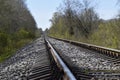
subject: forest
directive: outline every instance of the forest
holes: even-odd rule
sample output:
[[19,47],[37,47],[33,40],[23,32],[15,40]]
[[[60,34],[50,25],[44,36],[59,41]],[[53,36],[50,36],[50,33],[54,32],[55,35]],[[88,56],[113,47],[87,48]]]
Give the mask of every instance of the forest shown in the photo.
[[99,18],[99,16],[95,10],[95,6],[91,6],[92,2],[88,0],[83,0],[82,2],[79,0],[64,0],[64,1],[57,10],[54,14],[52,18],[53,19],[50,19],[52,25],[51,26],[48,31],[49,36],[57,37],[60,38],[69,39],[73,40],[87,43],[102,46],[110,48],[119,49],[120,49],[120,35],[119,37],[120,29],[120,17],[118,13],[117,18],[115,18],[108,20],[104,20]]
[[27,7],[25,3],[25,0],[0,0],[0,62],[6,59],[12,55],[13,53],[26,44],[27,44],[32,41],[32,40],[36,38],[36,31],[40,31],[37,28],[36,23],[33,17]]

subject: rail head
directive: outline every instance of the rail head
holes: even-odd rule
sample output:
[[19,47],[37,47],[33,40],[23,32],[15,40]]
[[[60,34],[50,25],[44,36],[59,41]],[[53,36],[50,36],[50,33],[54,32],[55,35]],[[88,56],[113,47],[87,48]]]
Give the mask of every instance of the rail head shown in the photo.
[[[58,65],[59,64],[60,66],[59,67],[61,67],[65,75],[65,78],[67,78],[67,80],[77,80],[71,71],[63,61],[60,56],[58,55],[58,53],[55,51],[55,49],[52,47],[51,43],[47,39],[46,41],[49,47],[49,45],[52,55]],[[66,80],[66,79],[65,80]]]

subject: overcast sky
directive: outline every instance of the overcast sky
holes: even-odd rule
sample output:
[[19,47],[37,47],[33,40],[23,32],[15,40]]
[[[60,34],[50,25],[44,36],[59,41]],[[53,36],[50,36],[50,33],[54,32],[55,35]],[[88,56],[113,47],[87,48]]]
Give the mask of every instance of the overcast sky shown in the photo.
[[[56,10],[56,9],[60,4],[60,2],[61,4],[63,0],[27,0],[26,3],[35,20],[36,20],[37,26],[42,28],[44,30],[47,28],[49,28],[51,24],[49,20],[52,18],[53,14]],[[96,10],[100,18],[105,19],[105,20],[110,19],[116,17],[117,13],[118,15],[118,9],[119,11],[118,7],[119,7],[117,4],[117,0],[93,0],[96,4]]]

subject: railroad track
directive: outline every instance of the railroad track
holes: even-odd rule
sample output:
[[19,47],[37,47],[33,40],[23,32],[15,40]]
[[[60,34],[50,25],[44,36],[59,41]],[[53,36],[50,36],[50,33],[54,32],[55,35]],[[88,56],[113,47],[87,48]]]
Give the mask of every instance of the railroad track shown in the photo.
[[119,59],[120,59],[120,50],[113,49],[99,46],[94,45],[80,42],[70,40],[58,38],[52,37],[51,38],[55,39],[66,42],[70,43],[74,45],[79,46],[92,50],[99,52],[102,54],[106,54],[105,55]]
[[94,45],[80,42],[70,40],[58,38],[53,37],[49,37],[51,38],[62,41],[72,44],[78,46],[89,49],[90,50],[92,50],[100,53],[108,56],[104,56],[102,55],[102,56],[107,58],[111,60],[109,61],[112,61],[116,63],[120,63],[120,50],[113,49],[99,46]]
[[73,66],[71,71],[70,66],[68,68],[68,66],[62,59],[59,55],[58,53],[47,39],[44,39],[45,43],[41,45],[42,47],[39,52],[41,54],[37,57],[39,58],[35,64],[32,68],[30,72],[31,72],[27,79],[30,80],[90,80],[94,77],[93,76],[85,74],[86,73],[83,73],[78,69],[74,67],[73,69]]
[[[74,45],[80,47],[85,48],[85,49],[90,51],[90,53],[93,52],[91,53],[96,55],[94,56],[99,59],[99,58],[103,57],[102,58],[107,60],[107,63],[111,63],[111,61],[113,66],[118,66],[119,68],[120,64],[120,50],[118,50],[107,48],[94,45],[84,43],[80,42],[73,41],[64,39],[57,38],[51,37],[50,38],[60,41],[62,41],[66,43],[66,42],[72,45]],[[120,70],[117,70],[118,73],[113,73],[108,71],[107,73],[105,70],[104,74],[98,73],[100,72],[94,72],[93,70],[93,74],[91,70],[91,72],[88,72],[94,76],[94,77],[102,80],[107,79],[111,79],[120,80]],[[77,71],[79,71],[76,75],[76,71],[74,71],[74,68],[70,65],[72,62],[67,61],[66,57],[68,57],[63,54],[60,54],[61,58],[62,57],[64,61],[69,67],[73,72],[76,76],[80,71],[78,70],[77,69],[77,68],[80,69],[78,66],[76,69]],[[55,45],[58,43],[54,43],[54,40],[53,42],[54,46],[56,49],[58,52],[58,53],[64,53],[64,51],[62,51],[60,52],[60,49],[57,49],[59,47],[55,47],[57,46],[59,45]],[[85,75],[83,71],[83,74],[85,77],[86,73]],[[62,43],[60,44],[65,44],[63,43]],[[73,58],[71,57],[70,57],[68,58]],[[76,78],[79,79],[79,77]],[[112,71],[111,69],[110,71]]]
[[[58,41],[55,38],[52,42],[51,38],[43,38],[43,35],[42,37],[36,40],[32,43],[19,50],[16,54],[4,63],[0,65],[0,80],[42,80],[96,80],[101,79],[99,80],[104,80],[103,76],[105,75],[105,77],[114,76],[113,80],[119,80],[120,80],[120,74],[119,73],[113,74],[108,73],[106,76],[106,74],[96,73],[96,71],[91,71],[88,66],[86,69],[86,67],[87,65],[85,64],[92,60],[90,59],[93,58],[95,59],[92,61],[94,62],[89,64],[90,65],[94,65],[93,63],[97,63],[97,62],[94,61],[98,59],[98,62],[99,64],[99,59],[101,60],[104,62],[105,59],[107,59],[108,66],[110,62],[114,63],[112,64],[118,67],[120,66],[119,59],[119,51],[108,49],[104,48],[103,50],[97,48],[99,47],[93,47],[93,45],[82,43],[77,43],[73,41],[64,40],[58,39]],[[83,60],[83,64],[80,63],[79,64],[79,60],[81,63]],[[80,46],[82,47],[84,48],[80,48]],[[104,59],[100,59],[101,57]],[[61,41],[60,44],[59,41],[60,41]],[[62,42],[63,40],[65,42]],[[78,65],[76,64],[77,62],[78,64]],[[95,65],[96,67],[97,65],[97,64]],[[86,50],[89,49],[91,50]],[[120,71],[120,68],[118,68],[119,69]],[[95,53],[94,51],[95,49]],[[111,66],[113,67],[115,66]],[[115,77],[117,77],[116,79]],[[88,49],[85,49],[86,48]],[[99,53],[96,53],[97,52]]]
[[[96,73],[88,72],[87,73],[82,70],[82,68],[78,67],[72,63],[72,61],[67,58],[67,56],[59,54],[62,53],[61,51],[57,49],[54,45],[52,45],[48,39],[43,39],[45,40],[45,44],[44,48],[43,48],[39,50],[43,52],[41,53],[45,53],[39,56],[38,55],[39,59],[36,64],[30,72],[31,72],[31,75],[29,75],[28,80],[39,80],[37,79],[42,80],[40,79],[47,80],[94,80],[101,79],[103,80],[101,76],[104,76],[104,74],[100,74]],[[116,65],[118,66],[118,65],[120,61],[118,51],[117,52],[115,50],[115,53],[113,50],[109,50],[105,48],[104,49],[104,50],[101,50],[101,46],[99,50],[97,45],[97,49],[95,45],[94,47],[89,44],[82,43],[82,44],[79,43],[66,40],[60,39],[55,38],[55,39],[69,43],[75,45],[79,46],[83,45],[81,46],[85,48],[92,50],[91,49],[96,51],[101,53],[100,55],[105,58],[107,58],[108,62],[112,62],[111,61]],[[115,79],[115,76],[119,77],[119,74],[107,74],[107,76],[114,76],[113,79]],[[108,55],[109,56],[104,56],[103,54],[107,55],[105,54],[107,53],[102,53],[100,52],[107,52]],[[108,53],[113,54],[113,51],[114,53],[114,55],[109,55]],[[97,56],[95,57],[99,58],[99,56]],[[116,80],[119,80],[117,77]],[[105,49],[107,51],[104,51]],[[117,53],[117,55],[116,57],[116,53]],[[108,78],[109,80],[109,77]]]

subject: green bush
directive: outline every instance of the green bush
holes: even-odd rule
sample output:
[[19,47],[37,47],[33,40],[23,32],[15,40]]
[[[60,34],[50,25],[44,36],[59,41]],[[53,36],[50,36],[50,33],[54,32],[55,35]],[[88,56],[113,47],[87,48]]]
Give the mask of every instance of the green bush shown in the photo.
[[21,29],[17,32],[17,36],[21,39],[23,39],[28,38],[29,34],[29,32],[25,31],[27,30]]
[[8,35],[4,33],[0,33],[0,46],[4,47],[8,45]]
[[30,32],[28,32],[28,31],[24,29],[20,29],[19,31],[13,34],[2,33],[1,31],[0,36],[0,62],[11,56],[16,50],[20,48],[26,44],[28,44],[31,40],[35,38],[35,35]]
[[17,42],[16,43],[16,48],[19,49],[20,48],[31,41],[30,39],[22,39]]

